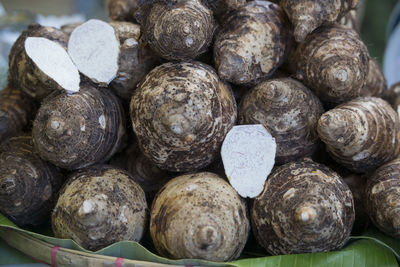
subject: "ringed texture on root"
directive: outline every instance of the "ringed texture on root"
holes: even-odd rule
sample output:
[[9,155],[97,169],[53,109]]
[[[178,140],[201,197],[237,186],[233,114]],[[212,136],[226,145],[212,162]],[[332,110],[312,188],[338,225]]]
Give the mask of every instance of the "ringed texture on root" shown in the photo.
[[124,118],[120,102],[114,94],[107,89],[99,88],[87,84],[82,86],[78,93],[71,95],[64,93],[53,94],[44,100],[39,110],[33,125],[32,131],[35,147],[38,151],[41,157],[59,167],[70,170],[78,169],[98,163],[107,161],[116,152],[120,145],[122,136],[125,132]]
[[307,159],[286,164],[279,167],[269,176],[264,189],[260,196],[255,199],[251,211],[252,228],[258,241],[272,255],[307,253],[330,251],[341,248],[349,239],[354,220],[354,207],[352,193],[340,176],[325,166]]
[[130,110],[133,129],[138,139],[139,145],[144,155],[162,169],[181,172],[198,170],[208,165],[216,158],[223,140],[236,121],[236,103],[229,85],[222,82],[212,68],[199,62],[189,63],[166,63],[154,69],[147,75],[134,93],[130,106]]

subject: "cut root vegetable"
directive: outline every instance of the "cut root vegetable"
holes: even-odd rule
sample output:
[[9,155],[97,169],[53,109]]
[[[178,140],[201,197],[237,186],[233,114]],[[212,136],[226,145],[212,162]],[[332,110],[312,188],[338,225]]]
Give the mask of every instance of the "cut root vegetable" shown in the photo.
[[221,153],[226,175],[233,188],[243,197],[248,197],[253,198],[258,196],[264,188],[264,184],[274,165],[276,152],[276,144],[275,140],[262,124],[257,125],[252,125],[234,126],[227,135],[222,146]]
[[68,44],[68,52],[70,56],[80,72],[96,83],[104,84],[108,84],[116,77],[118,70],[118,63],[120,50],[119,47],[120,43],[116,33],[112,26],[105,22],[98,20],[92,19],[76,28],[71,35]]
[[[25,42],[25,50],[28,56],[36,65],[41,71],[53,80],[60,86],[70,93],[79,92],[80,77],[77,69],[65,49],[55,42],[41,37],[28,37]],[[46,51],[46,56],[44,56],[43,51]]]

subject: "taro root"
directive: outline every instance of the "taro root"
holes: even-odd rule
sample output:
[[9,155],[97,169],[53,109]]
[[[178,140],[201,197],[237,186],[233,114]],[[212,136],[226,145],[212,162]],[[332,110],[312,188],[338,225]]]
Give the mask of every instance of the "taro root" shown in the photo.
[[400,159],[396,158],[377,169],[367,181],[365,192],[365,205],[369,216],[374,225],[383,232],[400,240]]
[[211,9],[213,12],[215,18],[223,25],[226,17],[229,13],[237,9],[246,4],[246,0],[207,0],[208,5]]
[[4,141],[7,138],[13,136],[19,132],[23,131],[29,124],[31,120],[34,116],[36,111],[36,104],[34,100],[26,94],[19,89],[12,85],[9,85],[0,91],[0,142]]
[[306,159],[300,161],[288,163],[275,169],[268,179],[261,195],[255,199],[251,211],[252,228],[259,243],[272,255],[323,252],[339,249],[348,241],[355,217],[352,193],[340,176],[327,167]]
[[229,85],[222,82],[212,68],[199,62],[189,63],[166,63],[152,70],[145,78],[133,95],[130,106],[130,111],[133,129],[138,139],[139,145],[144,155],[155,163],[159,168],[171,171],[180,172],[198,170],[210,164],[216,157],[225,135],[235,123],[237,110],[236,103]]
[[79,171],[71,176],[61,190],[59,198],[52,214],[52,228],[57,238],[71,238],[84,248],[91,250],[97,250],[116,242],[126,240],[135,241],[139,242],[144,233],[146,227],[148,210],[144,192],[137,183],[132,180],[129,174],[122,170],[106,166],[96,166],[83,170]]
[[399,108],[400,102],[400,82],[397,83],[392,85],[388,90],[384,91],[383,95],[382,97],[387,101],[388,101],[395,111],[396,110],[400,115],[400,106]]
[[236,84],[255,84],[262,80],[271,76],[274,72],[284,61],[290,47],[289,27],[284,14],[280,7],[267,1],[254,1],[246,3],[246,5],[232,12],[227,19],[217,37],[214,46],[214,60],[220,78]]
[[354,201],[355,215],[355,219],[352,232],[354,234],[363,234],[367,228],[369,224],[369,219],[367,211],[365,205],[365,190],[367,181],[366,177],[351,173],[346,175],[342,175],[344,181],[349,187],[352,193]]
[[82,86],[78,93],[71,95],[64,93],[60,93],[52,95],[45,99],[42,104],[35,119],[32,132],[35,146],[42,158],[64,169],[72,170],[81,168],[101,162],[107,161],[115,153],[119,146],[124,132],[124,122],[121,105],[116,96],[109,90],[95,87],[88,84]]
[[179,176],[168,182],[159,192],[153,202],[150,219],[150,233],[157,251],[163,256],[176,259],[189,258],[205,259],[215,261],[228,261],[239,257],[246,243],[250,229],[250,225],[247,213],[247,208],[245,203],[236,192],[227,182],[215,174],[207,172],[198,173]]
[[77,27],[81,25],[83,23],[81,22],[76,22],[78,23],[73,23],[65,24],[60,27],[61,30],[69,36],[70,36],[73,31]]
[[38,24],[31,24],[20,36],[16,41],[11,49],[9,56],[9,80],[29,95],[37,99],[41,100],[55,90],[66,90],[70,92],[75,92],[79,90],[80,77],[78,71],[72,62],[66,51],[66,44],[68,40],[68,35],[60,30],[50,27],[43,27]]
[[199,0],[176,0],[172,1],[158,0],[154,0],[149,4],[141,6],[140,14],[141,18],[139,20],[143,28],[143,34],[146,41],[154,51],[164,58],[170,60],[186,60],[195,58],[207,50],[212,40],[215,28],[215,24],[212,11]]
[[140,0],[108,0],[108,10],[110,18],[115,21],[129,21],[133,22],[135,21],[134,16],[136,12],[139,7]]
[[9,218],[16,224],[21,227],[26,226],[34,226],[39,225],[49,219],[51,210],[55,202],[55,197],[59,190],[62,184],[62,177],[58,169],[41,159],[34,150],[31,136],[17,136],[9,139],[0,145],[0,212]]
[[294,61],[297,63],[297,78],[303,81],[305,85],[312,89],[319,98],[323,101],[331,103],[342,103],[360,96],[363,87],[369,70],[369,55],[366,47],[360,39],[358,34],[354,30],[348,29],[340,25],[327,25],[319,28],[307,37],[306,41],[298,45]]
[[110,24],[114,29],[118,35],[120,43],[119,68],[116,76],[110,84],[110,86],[119,97],[129,101],[135,88],[139,82],[143,79],[145,75],[159,63],[159,59],[151,49],[147,45],[140,41],[140,29],[139,25],[127,22],[111,22]]
[[288,16],[294,27],[294,36],[297,42],[303,42],[307,43],[306,37],[325,22],[335,22],[347,13],[356,7],[358,0],[283,0],[279,1],[280,6],[284,9]]
[[149,200],[152,200],[157,192],[162,186],[166,184],[171,177],[171,174],[168,172],[160,169],[142,154],[136,142],[125,151],[111,160],[111,164],[119,167],[129,172],[133,180],[139,184],[146,194],[146,198]]
[[387,90],[387,86],[385,77],[380,67],[378,62],[374,59],[370,59],[369,64],[369,71],[366,79],[365,84],[361,91],[361,96],[369,96],[382,97]]
[[399,117],[387,102],[379,98],[371,97],[360,97],[339,106],[323,114],[319,120],[317,130],[320,138],[326,145],[327,150],[335,161],[352,171],[358,173],[363,173],[368,172],[395,158],[400,153],[400,124]]
[[272,136],[276,138],[277,147],[276,164],[283,164],[305,156],[311,156],[316,149],[319,141],[318,135],[316,131],[317,122],[323,111],[323,107],[319,100],[311,91],[298,81],[290,78],[280,78],[269,80],[259,84],[244,97],[239,107],[239,113],[238,118],[240,124],[255,124],[259,123],[269,130]]

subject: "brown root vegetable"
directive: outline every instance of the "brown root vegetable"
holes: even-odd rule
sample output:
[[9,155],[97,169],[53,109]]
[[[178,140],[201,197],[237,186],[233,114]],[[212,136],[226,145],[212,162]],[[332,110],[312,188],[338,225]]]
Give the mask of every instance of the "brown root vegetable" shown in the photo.
[[149,200],[152,200],[159,189],[166,184],[171,177],[171,174],[168,172],[160,169],[148,159],[146,158],[140,150],[138,145],[136,142],[125,151],[117,157],[112,160],[111,164],[119,167],[129,172],[133,180],[139,184],[146,194],[146,198]]
[[173,179],[164,186],[157,195],[151,210],[150,231],[155,247],[161,255],[175,259],[190,258],[196,258],[217,261],[228,261],[239,257],[245,245],[249,234],[250,226],[245,203],[231,186],[220,177],[212,173],[203,172],[179,176]]
[[297,42],[305,42],[307,36],[325,22],[335,22],[352,9],[356,7],[358,0],[322,0],[280,0],[279,2],[280,6],[284,9],[294,27],[294,36]]
[[352,193],[354,201],[355,215],[355,219],[352,232],[354,234],[360,234],[364,233],[367,228],[369,224],[369,219],[367,211],[365,205],[365,190],[367,181],[366,177],[360,175],[354,174],[350,174],[342,176],[344,181],[349,187]]
[[14,135],[22,131],[29,125],[30,121],[34,118],[36,111],[36,104],[34,100],[18,88],[12,85],[9,85],[0,91],[0,142],[4,141],[5,139]]
[[129,174],[121,170],[106,166],[95,166],[78,172],[72,175],[60,191],[60,196],[54,209],[52,216],[52,228],[57,238],[71,238],[84,248],[91,250],[97,250],[119,241],[127,240],[139,242],[144,233],[146,227],[148,210],[144,192],[137,183],[132,180]]
[[156,0],[148,5],[141,8],[149,11],[143,11],[143,17],[141,21],[144,37],[149,46],[162,57],[169,60],[186,60],[195,58],[206,51],[211,43],[215,28],[215,24],[212,11],[199,0],[176,0],[172,1]]
[[323,114],[319,120],[317,129],[320,138],[326,145],[327,150],[335,161],[352,171],[359,173],[364,173],[370,171],[395,158],[400,153],[400,123],[398,114],[393,110],[387,102],[379,98],[369,97],[361,97],[348,102],[337,107]]
[[70,92],[75,92],[79,90],[80,77],[78,71],[68,55],[66,51],[66,44],[69,36],[60,30],[50,27],[43,27],[38,24],[31,24],[20,36],[16,41],[11,49],[9,57],[9,80],[29,95],[37,99],[41,100],[55,90],[66,90]]
[[140,39],[140,27],[139,25],[127,22],[111,22],[110,24],[116,32],[119,38],[120,43],[119,68],[116,76],[110,84],[110,86],[118,96],[126,100],[130,100],[133,92],[139,82],[143,79],[145,75],[159,63],[159,59],[153,51],[145,44]]
[[368,74],[366,78],[365,84],[361,91],[361,96],[369,96],[382,97],[387,90],[387,85],[385,77],[380,67],[378,62],[374,59],[370,59],[369,64],[369,70]]
[[357,11],[356,9],[352,9],[344,16],[338,21],[339,23],[340,24],[350,29],[352,29],[358,32],[360,32],[360,26],[359,24]]
[[98,88],[88,85],[83,85],[78,93],[71,95],[64,93],[53,95],[43,101],[34,122],[32,131],[35,147],[38,151],[41,157],[57,166],[70,170],[78,169],[98,163],[107,161],[115,153],[119,146],[125,130],[124,120],[120,103],[116,96],[106,89]]
[[227,15],[231,12],[238,9],[246,4],[246,0],[207,0],[207,2],[209,6],[213,12],[215,18],[222,24],[224,24],[224,21]]
[[267,180],[264,190],[260,196],[255,199],[251,210],[252,228],[260,244],[270,253],[274,255],[319,252],[335,250],[340,248],[348,241],[354,220],[354,205],[351,191],[340,176],[325,166],[306,159],[301,161],[289,163],[276,168]]
[[392,85],[388,90],[384,91],[383,95],[382,97],[387,101],[388,101],[395,111],[397,111],[399,115],[400,113],[400,106],[399,108],[400,102],[400,82],[397,83]]
[[297,64],[297,78],[314,91],[317,96],[323,101],[338,104],[360,96],[363,87],[369,70],[369,55],[366,47],[360,39],[356,31],[338,25],[327,25],[319,28],[307,37],[306,41],[298,45],[296,50],[295,61]]
[[140,0],[108,0],[108,12],[111,19],[115,21],[126,21],[135,22],[135,18],[134,17],[136,12],[139,7]]
[[77,27],[81,25],[82,23],[83,22],[78,22],[76,23],[72,23],[63,25],[60,27],[61,31],[62,31],[68,35],[69,37],[73,31]]
[[248,3],[244,6],[231,13],[218,35],[214,45],[214,60],[220,78],[236,84],[255,84],[264,79],[270,77],[273,73],[283,62],[288,52],[290,40],[289,30],[284,13],[278,5],[265,1],[253,1]]
[[365,203],[368,215],[375,226],[383,232],[400,240],[400,163],[400,159],[396,158],[377,169],[372,176],[368,178],[365,191]]
[[318,98],[307,88],[302,83],[290,78],[279,78],[266,81],[258,85],[247,94],[243,99],[239,107],[239,112],[238,119],[240,124],[263,124],[270,132],[272,136],[276,138],[277,147],[276,164],[283,164],[305,156],[310,156],[316,150],[319,140],[316,128],[319,117],[323,114],[323,109],[322,105]]
[[138,139],[139,145],[144,155],[153,161],[161,169],[180,172],[198,170],[210,164],[216,157],[225,136],[234,124],[236,120],[236,103],[229,85],[222,82],[212,68],[199,62],[189,63],[167,63],[160,66],[151,71],[135,91],[131,101],[130,108],[133,129]]
[[40,224],[49,219],[51,210],[55,202],[55,197],[62,184],[62,177],[59,171],[55,167],[44,161],[37,155],[33,148],[32,138],[29,136],[17,136],[9,139],[0,145],[0,212],[9,218],[20,227],[25,226],[35,226]]

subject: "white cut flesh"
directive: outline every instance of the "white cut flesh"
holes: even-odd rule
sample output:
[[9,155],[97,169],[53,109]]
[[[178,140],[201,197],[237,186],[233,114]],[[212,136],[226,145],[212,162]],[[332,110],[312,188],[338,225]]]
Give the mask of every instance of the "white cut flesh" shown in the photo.
[[233,188],[243,197],[255,198],[263,191],[265,182],[271,172],[275,162],[276,148],[276,144],[275,140],[263,125],[248,125],[234,126],[228,133],[223,143],[221,150],[222,159],[226,175]]
[[96,83],[104,83],[108,84],[116,77],[118,70],[118,62],[120,50],[120,43],[113,28],[108,23],[98,20],[92,19],[77,27],[71,34],[68,44],[68,53],[80,72]]
[[48,39],[40,37],[28,37],[24,43],[27,56],[32,60],[41,71],[56,82],[60,86],[70,93],[78,92],[79,90],[80,78],[78,70],[72,61],[65,49],[57,43]]

